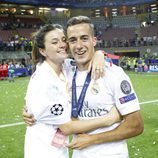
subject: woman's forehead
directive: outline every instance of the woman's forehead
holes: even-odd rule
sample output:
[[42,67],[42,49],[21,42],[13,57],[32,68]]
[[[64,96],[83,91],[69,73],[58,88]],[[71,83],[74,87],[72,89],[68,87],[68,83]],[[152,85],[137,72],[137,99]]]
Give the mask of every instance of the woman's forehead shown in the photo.
[[45,38],[52,38],[50,39],[57,38],[61,38],[65,36],[64,31],[59,29],[54,29],[56,30],[52,30],[48,32],[45,36]]

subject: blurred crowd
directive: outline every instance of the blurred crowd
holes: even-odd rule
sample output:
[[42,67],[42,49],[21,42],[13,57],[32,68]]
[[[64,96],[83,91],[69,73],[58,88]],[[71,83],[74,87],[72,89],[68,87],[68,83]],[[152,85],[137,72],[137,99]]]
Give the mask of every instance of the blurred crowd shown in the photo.
[[25,37],[17,35],[14,36],[8,39],[8,41],[3,41],[1,37],[0,40],[0,51],[20,51],[18,50],[23,51],[31,51],[32,49],[32,40],[30,39],[28,39]]

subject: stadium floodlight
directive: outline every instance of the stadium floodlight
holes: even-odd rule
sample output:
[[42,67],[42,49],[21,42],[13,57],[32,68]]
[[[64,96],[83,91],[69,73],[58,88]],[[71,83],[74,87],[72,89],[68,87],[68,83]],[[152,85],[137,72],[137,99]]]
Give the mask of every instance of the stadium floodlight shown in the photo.
[[43,10],[48,10],[48,11],[52,9],[50,8],[46,8],[48,7],[41,8],[41,7],[38,9]]
[[156,10],[152,10],[152,13],[157,13],[158,11]]
[[156,4],[152,4],[149,6],[153,7],[156,7]]
[[154,8],[150,8],[153,10],[157,10],[157,7],[152,7]]
[[63,8],[55,8],[55,10],[59,12],[66,11],[69,9]]

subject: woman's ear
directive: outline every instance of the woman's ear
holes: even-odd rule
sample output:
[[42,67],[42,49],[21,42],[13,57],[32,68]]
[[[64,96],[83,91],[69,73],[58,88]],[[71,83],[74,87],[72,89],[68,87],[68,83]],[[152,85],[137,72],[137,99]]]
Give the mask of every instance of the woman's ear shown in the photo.
[[39,51],[41,55],[45,57],[46,56],[45,51],[44,49],[40,48],[39,47]]

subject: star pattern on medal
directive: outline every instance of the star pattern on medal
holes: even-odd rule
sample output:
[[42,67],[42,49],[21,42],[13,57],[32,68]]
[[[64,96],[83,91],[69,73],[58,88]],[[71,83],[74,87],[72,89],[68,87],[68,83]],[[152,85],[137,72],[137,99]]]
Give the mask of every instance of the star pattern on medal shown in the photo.
[[60,104],[56,104],[52,106],[50,110],[52,115],[53,115],[57,116],[62,114],[64,110],[63,106]]

